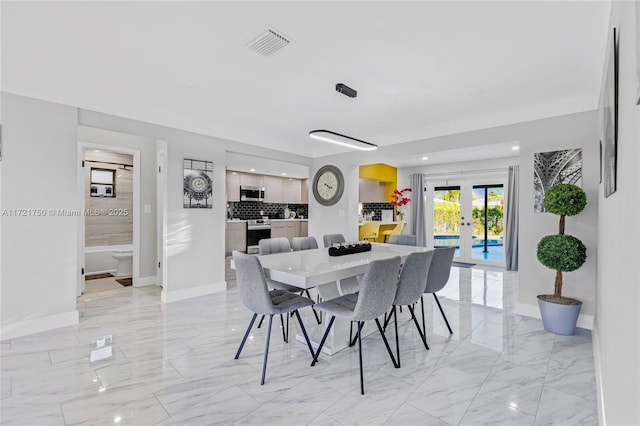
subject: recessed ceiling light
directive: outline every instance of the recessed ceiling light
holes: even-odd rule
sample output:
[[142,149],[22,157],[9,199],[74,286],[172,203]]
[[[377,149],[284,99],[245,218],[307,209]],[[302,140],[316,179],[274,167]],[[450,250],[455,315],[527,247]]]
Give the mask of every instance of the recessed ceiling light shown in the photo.
[[92,151],[96,152],[100,152],[100,150],[96,150],[98,149]]
[[514,146],[513,145],[512,150],[519,150],[519,146]]
[[288,173],[283,173],[285,172],[281,173],[282,176],[286,176],[287,174]]
[[250,169],[251,172],[255,172],[256,170],[257,169],[252,169],[254,168]]
[[428,160],[428,157],[424,156],[423,155],[422,160]]

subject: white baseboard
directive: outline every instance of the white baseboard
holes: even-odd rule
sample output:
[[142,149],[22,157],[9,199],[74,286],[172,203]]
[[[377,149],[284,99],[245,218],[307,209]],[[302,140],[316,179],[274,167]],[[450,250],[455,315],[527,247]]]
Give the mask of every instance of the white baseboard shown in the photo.
[[[516,314],[538,319],[541,319],[541,315],[537,304],[533,305],[530,304],[518,303],[515,310]],[[593,326],[594,319],[593,315],[580,314],[577,323],[577,327],[592,330]]]
[[601,346],[597,322],[595,322],[592,331],[592,338],[594,357],[594,361],[596,384],[599,424],[601,426],[606,426],[606,421],[603,386],[602,378],[603,378],[602,372],[601,353],[600,355]]
[[77,310],[73,310],[68,312],[52,315],[6,324],[2,324],[0,328],[0,340],[6,340],[59,328],[78,324],[79,320],[79,314]]
[[134,287],[141,287],[155,285],[157,284],[157,276],[153,275],[155,276],[152,276],[140,277]]
[[161,294],[161,301],[164,303],[169,303],[192,298],[220,292],[222,291],[226,291],[226,281],[221,282],[173,291],[167,291],[167,287],[163,287]]

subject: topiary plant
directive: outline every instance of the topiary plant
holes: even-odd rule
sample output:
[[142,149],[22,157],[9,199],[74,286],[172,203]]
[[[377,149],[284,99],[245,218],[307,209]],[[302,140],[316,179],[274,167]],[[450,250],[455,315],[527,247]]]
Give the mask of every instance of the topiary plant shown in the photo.
[[560,215],[559,228],[559,233],[555,235],[548,235],[542,238],[537,247],[537,259],[545,266],[556,271],[554,295],[542,295],[538,297],[549,302],[565,304],[580,304],[578,300],[562,297],[562,272],[574,271],[582,266],[586,260],[586,247],[579,239],[570,235],[565,235],[565,216],[572,216],[582,212],[586,205],[586,193],[577,185],[561,183],[552,186],[545,194],[543,202],[545,210]]

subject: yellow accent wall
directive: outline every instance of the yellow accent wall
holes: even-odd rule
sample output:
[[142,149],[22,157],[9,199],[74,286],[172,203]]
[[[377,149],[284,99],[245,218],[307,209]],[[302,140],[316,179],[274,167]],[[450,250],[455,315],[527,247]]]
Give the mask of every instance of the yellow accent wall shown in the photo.
[[391,199],[394,190],[397,186],[397,170],[395,167],[381,163],[365,165],[359,166],[359,177],[362,179],[367,179],[385,183],[385,200],[390,203]]

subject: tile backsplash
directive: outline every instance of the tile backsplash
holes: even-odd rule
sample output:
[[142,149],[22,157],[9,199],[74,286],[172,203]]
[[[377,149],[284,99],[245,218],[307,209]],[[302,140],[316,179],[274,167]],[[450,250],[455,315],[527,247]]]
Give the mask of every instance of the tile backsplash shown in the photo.
[[373,212],[374,214],[373,221],[382,221],[382,210],[393,210],[394,206],[390,203],[362,203],[362,214]]
[[245,201],[239,202],[228,202],[227,218],[250,219],[258,219],[265,215],[272,219],[277,219],[284,218],[284,209],[288,207],[290,211],[296,211],[296,218],[302,214],[306,219],[308,216],[308,204],[287,204],[269,203]]

